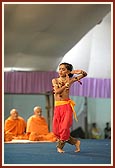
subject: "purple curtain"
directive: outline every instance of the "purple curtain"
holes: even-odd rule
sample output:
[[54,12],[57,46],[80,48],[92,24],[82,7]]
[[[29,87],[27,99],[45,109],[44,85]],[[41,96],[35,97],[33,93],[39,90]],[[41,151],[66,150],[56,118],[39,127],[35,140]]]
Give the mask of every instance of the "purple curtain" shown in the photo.
[[[51,92],[52,90],[52,82],[51,84],[52,79],[58,76],[58,73],[53,71],[45,72],[36,71],[30,72],[19,72],[16,71],[12,72],[4,72],[4,93],[26,94],[30,93],[30,94]],[[71,88],[70,95],[73,96],[83,96],[97,98],[111,98],[111,79],[104,79],[90,78],[86,77],[81,80],[82,81],[82,85],[81,86],[78,82],[74,83],[72,87]]]
[[71,95],[74,96],[82,96],[96,98],[111,98],[111,79],[106,79],[90,78],[86,78],[88,77],[81,79],[82,83],[82,85],[81,85],[77,82],[74,83],[71,89]]

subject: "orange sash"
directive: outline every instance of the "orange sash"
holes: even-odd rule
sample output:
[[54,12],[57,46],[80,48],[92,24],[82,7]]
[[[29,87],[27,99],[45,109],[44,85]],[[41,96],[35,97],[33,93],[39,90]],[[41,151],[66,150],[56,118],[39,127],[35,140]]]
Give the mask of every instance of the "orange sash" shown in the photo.
[[70,104],[72,108],[73,114],[76,121],[78,122],[78,119],[76,113],[74,109],[75,103],[73,100],[70,99],[66,101],[55,101],[55,106],[65,105],[66,104]]

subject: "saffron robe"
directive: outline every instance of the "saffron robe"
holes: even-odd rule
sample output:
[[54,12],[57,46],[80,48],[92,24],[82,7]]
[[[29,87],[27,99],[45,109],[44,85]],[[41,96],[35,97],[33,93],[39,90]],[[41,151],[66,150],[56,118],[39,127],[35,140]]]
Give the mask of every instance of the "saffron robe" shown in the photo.
[[49,132],[48,127],[46,120],[43,116],[41,117],[33,115],[33,116],[30,117],[27,121],[27,127],[26,132],[30,134],[29,136],[29,140],[34,141],[48,141],[55,142],[56,140],[56,136],[52,133],[54,132]]
[[12,116],[8,117],[9,118],[5,120],[4,133],[4,140],[7,141],[11,141],[13,139],[28,139],[28,137],[26,133],[25,135],[26,129],[26,122],[22,117],[18,116],[18,118],[14,120],[15,119],[13,119],[10,117]]

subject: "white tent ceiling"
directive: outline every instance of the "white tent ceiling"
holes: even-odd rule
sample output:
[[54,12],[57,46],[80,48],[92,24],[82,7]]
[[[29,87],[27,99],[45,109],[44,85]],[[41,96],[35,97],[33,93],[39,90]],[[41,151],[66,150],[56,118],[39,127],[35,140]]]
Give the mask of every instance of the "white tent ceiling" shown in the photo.
[[99,78],[111,78],[112,66],[112,54],[111,50],[112,46],[112,41],[111,18],[111,12],[105,16],[100,24],[98,24],[85,35],[68,53],[66,53],[61,62],[68,62],[72,64],[75,70],[76,69],[83,69],[88,73],[88,77]]
[[103,19],[111,10],[111,5],[106,3],[107,4],[5,4],[4,7],[4,67],[9,68],[21,70],[21,68],[25,68],[31,70],[48,71],[55,70],[65,54],[77,43],[79,42],[81,38]]

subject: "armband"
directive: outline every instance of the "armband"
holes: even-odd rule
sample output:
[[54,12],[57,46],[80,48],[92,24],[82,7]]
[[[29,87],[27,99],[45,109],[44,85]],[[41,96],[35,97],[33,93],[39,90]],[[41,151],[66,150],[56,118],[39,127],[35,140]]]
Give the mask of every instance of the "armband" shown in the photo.
[[78,81],[82,86],[82,83],[76,76],[75,79],[77,79],[77,83]]
[[74,78],[78,80],[78,78],[76,77]]
[[64,85],[68,88],[69,87],[69,83],[67,83]]
[[81,70],[81,73],[84,77],[87,76],[87,73]]
[[58,84],[54,84],[53,87],[58,87]]

